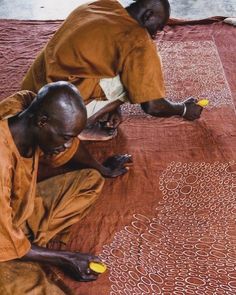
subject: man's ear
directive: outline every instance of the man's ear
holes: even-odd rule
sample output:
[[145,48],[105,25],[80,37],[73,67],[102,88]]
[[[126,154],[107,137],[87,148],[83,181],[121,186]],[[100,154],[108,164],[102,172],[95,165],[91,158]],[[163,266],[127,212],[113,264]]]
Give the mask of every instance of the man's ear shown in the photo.
[[142,22],[145,28],[145,25],[150,19],[153,15],[153,10],[152,9],[149,9],[145,10],[145,11],[142,16]]
[[48,121],[48,117],[45,115],[41,115],[40,117],[39,115],[37,122],[37,126],[41,128],[45,126],[46,125]]

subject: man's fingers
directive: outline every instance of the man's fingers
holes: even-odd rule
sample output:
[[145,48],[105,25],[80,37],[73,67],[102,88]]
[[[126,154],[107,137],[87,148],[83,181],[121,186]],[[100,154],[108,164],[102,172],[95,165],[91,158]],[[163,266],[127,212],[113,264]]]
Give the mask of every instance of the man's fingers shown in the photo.
[[117,175],[118,176],[120,176],[126,174],[128,172],[129,168],[125,167],[127,168],[124,168],[120,169]]
[[92,272],[90,268],[87,268],[85,272],[86,275],[90,275]]
[[129,170],[129,168],[127,167],[123,167],[125,168],[120,169],[120,173],[122,173],[120,175],[126,174]]
[[73,277],[75,280],[83,282],[87,282],[96,280],[98,276],[98,274],[96,274],[88,269],[86,270],[81,273],[81,272],[77,274],[74,274]]
[[124,155],[121,161],[122,161],[122,165],[133,163],[132,158],[132,156],[128,154],[127,154],[125,155]]
[[104,127],[110,129],[110,128],[114,128],[114,123],[111,119],[110,121],[107,121]]
[[193,115],[195,118],[196,119],[200,118],[201,114],[203,110],[203,107],[196,105],[197,108],[194,115]]
[[200,116],[203,110],[203,107],[200,107],[199,112],[199,114]]
[[193,103],[186,103],[187,110],[185,115],[184,118],[190,121],[193,121],[200,118],[203,108],[204,107],[202,107],[198,105],[194,102],[195,103],[191,102]]
[[195,99],[197,98],[192,97],[188,98],[185,102],[186,103],[195,103],[199,100]]
[[127,154],[123,154],[125,155],[120,155],[114,156],[114,164],[113,162],[114,167],[113,169],[119,168],[123,168],[123,166],[127,165],[131,163],[132,163],[132,156]]
[[123,167],[131,163],[132,163],[132,156],[128,154],[123,154],[125,155],[117,155],[110,157],[106,160],[103,163],[103,164],[105,167],[109,167],[111,170],[115,170],[125,168]]
[[112,124],[113,129],[114,128],[117,128],[119,126],[120,122],[119,120],[114,120]]
[[84,274],[79,278],[79,282],[80,281],[86,282],[93,281],[97,280],[98,276],[99,275],[93,274]]
[[126,174],[129,170],[129,168],[128,167],[124,167],[126,168],[117,169],[113,171],[111,177],[113,178]]
[[110,135],[114,135],[116,131],[116,129],[114,128],[106,128],[107,131],[108,129],[108,134]]
[[125,155],[119,155],[117,156],[117,160],[122,163],[128,163],[128,162],[132,163],[132,156],[128,154],[123,154]]

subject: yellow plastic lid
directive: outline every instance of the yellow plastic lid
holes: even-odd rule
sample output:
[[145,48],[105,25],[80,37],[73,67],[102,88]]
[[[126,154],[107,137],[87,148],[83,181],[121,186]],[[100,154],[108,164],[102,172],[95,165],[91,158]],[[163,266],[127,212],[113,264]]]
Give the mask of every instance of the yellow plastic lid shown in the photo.
[[207,99],[202,99],[198,101],[197,104],[198,105],[202,107],[206,107],[209,103],[209,100]]
[[89,268],[93,271],[100,274],[105,272],[107,268],[107,266],[105,264],[97,262],[90,262],[89,264]]

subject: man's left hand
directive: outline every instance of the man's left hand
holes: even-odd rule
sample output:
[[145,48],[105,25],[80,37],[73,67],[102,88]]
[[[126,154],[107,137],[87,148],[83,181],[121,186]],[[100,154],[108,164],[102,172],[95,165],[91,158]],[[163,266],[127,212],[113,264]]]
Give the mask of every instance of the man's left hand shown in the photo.
[[127,165],[132,163],[132,156],[127,154],[123,154],[125,155],[117,155],[110,157],[103,163],[103,167],[104,167],[103,171],[100,171],[103,176],[108,178],[112,178],[117,177],[124,174],[128,172],[129,169],[126,167]]
[[119,106],[115,111],[109,113],[106,121],[101,122],[102,127],[105,129],[116,129],[122,121],[122,119],[121,110]]
[[187,120],[188,120],[192,121],[200,118],[201,114],[201,113],[203,109],[201,106],[197,105],[197,101],[199,101],[195,98],[191,97],[184,101],[184,103],[186,107],[186,112],[184,116],[183,117]]

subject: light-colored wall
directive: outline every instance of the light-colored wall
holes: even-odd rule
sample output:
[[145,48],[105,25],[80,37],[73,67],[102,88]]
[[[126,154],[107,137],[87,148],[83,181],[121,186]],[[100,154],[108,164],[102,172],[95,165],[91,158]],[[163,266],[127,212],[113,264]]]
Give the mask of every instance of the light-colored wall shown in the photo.
[[[0,0],[0,18],[21,19],[46,20],[59,19],[63,19],[76,7],[82,4],[87,2],[87,0]],[[219,15],[226,16],[236,16],[236,0],[170,0],[172,8],[172,16],[174,17],[195,19],[202,18]]]

